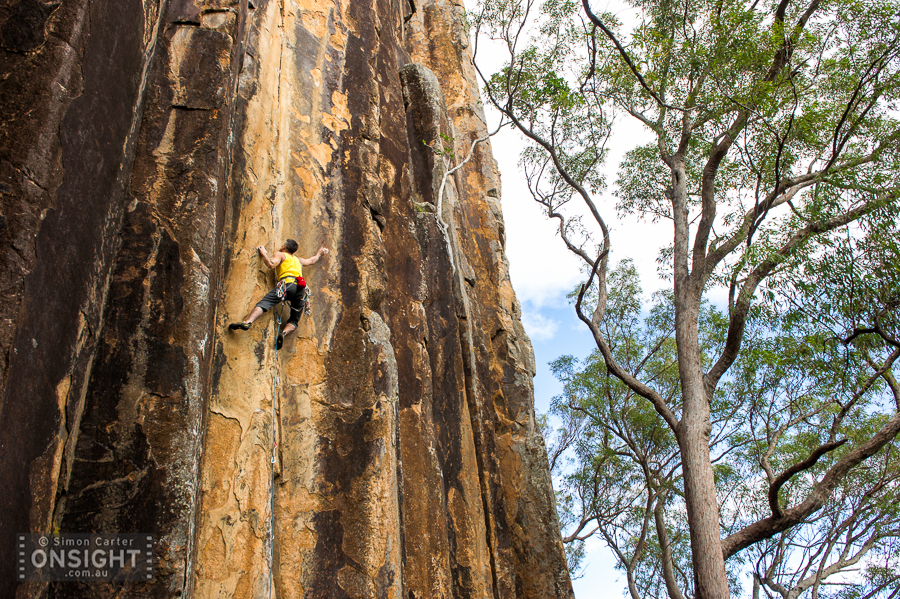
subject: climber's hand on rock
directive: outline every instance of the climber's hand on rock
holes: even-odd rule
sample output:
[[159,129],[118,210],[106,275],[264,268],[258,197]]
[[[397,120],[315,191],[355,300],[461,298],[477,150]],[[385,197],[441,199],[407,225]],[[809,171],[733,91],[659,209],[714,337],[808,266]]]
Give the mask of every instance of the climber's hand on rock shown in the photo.
[[329,252],[328,248],[322,247],[319,249],[319,253],[322,254],[328,254]]

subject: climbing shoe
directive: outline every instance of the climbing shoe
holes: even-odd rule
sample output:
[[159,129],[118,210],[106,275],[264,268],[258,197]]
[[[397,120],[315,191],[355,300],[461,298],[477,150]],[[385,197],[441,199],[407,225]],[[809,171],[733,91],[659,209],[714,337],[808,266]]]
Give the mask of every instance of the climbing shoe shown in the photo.
[[232,323],[227,327],[231,330],[245,330],[245,331],[249,329],[252,323],[242,322]]
[[279,331],[276,341],[276,350],[280,350],[282,347],[284,339],[284,335],[283,332]]

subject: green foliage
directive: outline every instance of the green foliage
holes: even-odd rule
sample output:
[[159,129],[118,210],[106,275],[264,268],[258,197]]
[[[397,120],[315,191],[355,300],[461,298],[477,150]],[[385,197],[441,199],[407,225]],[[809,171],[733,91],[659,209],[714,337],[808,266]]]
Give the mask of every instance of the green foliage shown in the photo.
[[431,148],[434,153],[442,157],[447,164],[451,164],[456,157],[453,151],[455,144],[455,138],[445,133],[440,133],[440,137],[442,142],[438,147],[434,140],[430,143],[425,140],[422,140],[423,145]]
[[[900,93],[898,66],[900,22],[896,3],[847,0],[822,2],[805,28],[798,31],[795,25],[809,5],[790,2],[782,22],[772,19],[771,6],[719,1],[632,2],[643,19],[627,37],[613,14],[597,15],[623,41],[630,60],[643,78],[643,86],[606,37],[588,23],[574,2],[486,2],[475,24],[494,37],[506,39],[512,51],[511,63],[490,77],[486,92],[553,147],[564,170],[587,190],[603,191],[604,181],[600,171],[612,118],[619,112],[636,117],[657,134],[659,142],[630,151],[621,165],[617,182],[620,212],[657,219],[671,217],[671,171],[660,159],[660,147],[673,154],[687,132],[685,152],[691,206],[698,206],[702,170],[711,150],[726,134],[734,137],[734,147],[717,170],[715,189],[719,220],[727,233],[714,237],[713,246],[726,240],[751,208],[798,176],[825,169],[817,184],[798,191],[791,212],[785,206],[757,234],[762,242],[758,251],[750,251],[731,265],[742,273],[767,256],[788,231],[811,219],[831,216],[878,193],[890,192],[896,200],[900,123],[895,116]],[[564,204],[572,191],[551,167],[546,148],[537,145],[523,154],[523,165],[531,178],[541,178],[543,196]],[[790,54],[783,68],[774,71],[773,62],[787,47]]]
[[[804,287],[791,286],[787,271],[772,297],[753,311],[742,354],[711,402],[711,451],[725,534],[769,515],[767,472],[777,475],[835,436],[851,440],[784,485],[779,495],[783,509],[804,499],[815,482],[854,446],[874,435],[898,406],[883,380],[870,385],[873,364],[880,365],[894,348],[872,332],[844,341],[877,318],[893,326],[897,319],[900,275],[878,277],[888,263],[899,268],[898,231],[888,228],[851,240],[852,253],[838,234],[829,239],[846,250],[807,263],[811,270],[821,260],[816,276],[803,276]],[[682,592],[692,594],[691,559],[679,449],[673,433],[653,408],[610,373],[597,351],[584,361],[565,355],[550,365],[564,387],[563,393],[552,400],[551,413],[562,425],[554,437],[546,431],[553,453],[565,441],[567,460],[556,467],[561,518],[577,549],[587,534],[601,535],[619,557],[619,564],[641,597],[668,596],[660,571],[663,555],[653,512],[660,505],[674,569]],[[876,597],[889,592],[900,579],[900,504],[900,448],[895,441],[842,480],[823,509],[808,521],[760,545],[742,559],[729,562],[729,577],[738,587],[747,568],[771,585],[817,592],[820,597],[849,597],[864,587]],[[681,396],[671,295],[658,293],[647,311],[642,308],[640,286],[634,265],[626,259],[610,272],[609,308],[601,326],[619,363],[654,384],[677,411]],[[725,315],[712,306],[704,306],[700,317],[701,345],[705,364],[722,349]],[[819,311],[825,296],[852,282],[867,281],[881,293],[865,287],[828,313]],[[859,563],[872,564],[854,575]],[[820,565],[826,575],[814,577]]]
[[[542,18],[535,34],[541,43],[531,44],[516,55],[514,64],[493,75],[487,83],[486,92],[499,101],[507,103],[510,111],[521,122],[553,145],[557,161],[589,190],[599,191],[605,188],[605,179],[598,167],[606,154],[605,143],[611,127],[605,111],[578,83],[583,73],[577,60],[580,53],[578,49],[585,41],[585,32],[573,20],[579,7],[578,3],[565,0],[549,0],[541,6]],[[554,209],[570,200],[571,190],[552,166],[552,160],[545,150],[529,149],[522,155],[522,165],[531,184],[550,190],[545,195]],[[511,14],[526,18],[528,8],[521,2],[487,1],[477,25],[483,26],[496,36],[508,35],[513,24],[502,19]]]
[[[759,536],[725,565],[733,589],[743,573],[753,573],[757,591],[792,596],[874,597],[897,583],[897,489],[897,442],[879,440],[881,450],[822,488],[827,472],[876,439],[900,408],[900,389],[893,375],[900,344],[900,233],[896,226],[900,201],[900,7],[896,0],[789,0],[763,3],[728,0],[630,0],[626,13],[637,15],[637,24],[629,29],[611,13],[590,13],[571,1],[483,0],[472,22],[477,31],[499,40],[510,51],[507,65],[483,81],[491,102],[535,144],[523,153],[522,164],[532,195],[559,224],[564,242],[605,285],[587,290],[587,301],[600,304],[590,325],[599,350],[582,363],[568,356],[552,364],[566,388],[551,408],[562,424],[551,454],[562,483],[559,503],[567,541],[576,544],[589,534],[600,534],[617,554],[633,597],[692,594],[696,572],[710,570],[693,562],[687,508],[717,504],[722,538],[739,533],[823,494],[802,518]],[[602,253],[612,245],[601,168],[615,118],[634,117],[653,134],[654,142],[630,149],[619,168],[614,193],[619,217],[673,221],[673,239],[662,250],[658,262],[673,286],[643,307],[635,266],[626,260],[607,273]],[[708,423],[710,434],[691,436],[692,443],[708,444],[711,466],[698,475],[715,484],[716,496],[685,497],[682,445],[685,421]],[[584,223],[567,208],[572,199],[579,199],[592,219]],[[719,310],[703,300],[713,291],[728,295]],[[716,546],[716,531],[706,530],[692,540]],[[726,595],[719,578],[711,575],[713,595]]]
[[[551,369],[564,385],[564,393],[551,401],[551,413],[568,427],[578,426],[581,432],[569,447],[570,461],[559,467],[561,520],[568,525],[567,532],[583,525],[578,537],[595,528],[619,556],[619,567],[635,579],[640,596],[657,596],[666,594],[659,573],[661,548],[658,534],[654,533],[653,508],[660,502],[665,512],[665,525],[681,587],[688,593],[692,587],[690,557],[677,443],[673,433],[652,407],[609,373],[598,351],[583,362],[566,355],[551,363]],[[673,404],[679,403],[680,391],[674,333],[674,317],[670,294],[657,293],[648,313],[643,311],[638,273],[632,261],[626,259],[610,272],[608,309],[602,327],[620,364],[652,381]],[[704,350],[710,354],[722,343],[713,326],[722,317],[713,307],[704,307],[703,321],[709,325],[704,336]],[[560,430],[555,440],[566,438],[566,431]]]

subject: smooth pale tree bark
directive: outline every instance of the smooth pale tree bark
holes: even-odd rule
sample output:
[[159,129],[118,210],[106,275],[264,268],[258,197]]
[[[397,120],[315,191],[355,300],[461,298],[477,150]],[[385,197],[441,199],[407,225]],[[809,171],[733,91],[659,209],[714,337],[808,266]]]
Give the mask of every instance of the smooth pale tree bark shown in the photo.
[[672,171],[675,241],[674,248],[675,333],[680,377],[682,384],[682,415],[675,431],[682,457],[685,498],[691,541],[696,596],[700,599],[724,599],[730,596],[720,536],[719,510],[710,455],[709,440],[711,429],[709,400],[702,369],[699,339],[699,311],[702,289],[691,275],[688,263],[689,227],[687,203],[686,176],[683,157],[677,155],[667,161]]

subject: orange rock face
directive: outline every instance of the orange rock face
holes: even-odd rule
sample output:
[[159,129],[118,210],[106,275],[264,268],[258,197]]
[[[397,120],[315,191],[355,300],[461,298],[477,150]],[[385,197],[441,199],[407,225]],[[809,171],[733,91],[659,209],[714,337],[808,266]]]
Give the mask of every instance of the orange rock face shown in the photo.
[[[22,134],[2,126],[0,172],[8,252],[0,269],[5,285],[0,346],[5,353],[0,429],[0,466],[9,485],[0,493],[0,578],[14,580],[12,534],[19,532],[152,532],[158,537],[155,580],[129,584],[16,584],[1,590],[2,597],[70,596],[356,598],[550,598],[571,596],[543,442],[535,424],[532,393],[533,357],[507,271],[498,173],[487,141],[478,144],[471,160],[449,177],[447,153],[465,157],[473,141],[487,134],[460,5],[446,0],[201,0],[73,2],[58,6],[24,0],[0,28],[5,73],[0,94],[18,98],[14,109]],[[229,330],[275,282],[254,248],[278,249],[286,238],[297,238],[304,258],[324,245],[331,252],[303,272],[312,293],[312,312],[276,352],[274,308],[246,332]],[[73,251],[52,241],[73,238],[81,262],[61,274],[58,265]],[[127,69],[110,60],[111,47],[128,59]],[[27,28],[9,35],[20,12]],[[22,95],[33,97],[38,109],[26,111]],[[131,16],[115,21],[125,3]]]

